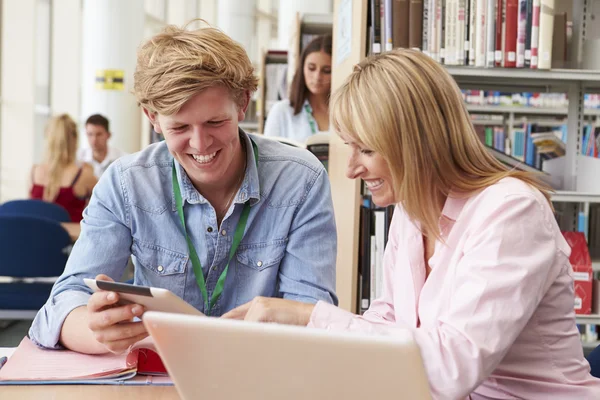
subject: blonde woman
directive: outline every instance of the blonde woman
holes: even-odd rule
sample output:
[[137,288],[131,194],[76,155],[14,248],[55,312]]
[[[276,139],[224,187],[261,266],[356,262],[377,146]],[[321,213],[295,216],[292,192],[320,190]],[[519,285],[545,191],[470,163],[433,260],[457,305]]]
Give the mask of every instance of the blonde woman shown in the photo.
[[575,319],[572,270],[569,260],[570,249],[556,224],[547,189],[534,175],[507,169],[487,153],[474,131],[457,86],[445,69],[424,54],[409,50],[397,50],[368,58],[359,64],[331,99],[332,126],[351,150],[346,176],[366,181],[378,206],[396,205],[384,259],[384,292],[361,317],[327,304],[303,305],[288,301],[260,298],[227,314],[230,318],[298,324],[331,330],[363,331],[378,335],[393,335],[399,329],[410,330],[421,350],[434,399],[537,399],[600,399],[600,380],[590,376],[588,364],[584,358]]
[[78,139],[76,123],[67,114],[62,114],[51,119],[48,123],[46,129],[46,145],[43,164],[34,165],[31,172],[32,185],[29,198],[42,200],[55,203],[65,208],[68,212],[73,222],[79,222],[83,219],[82,214],[93,188],[97,182],[91,165],[76,163],[76,155]]

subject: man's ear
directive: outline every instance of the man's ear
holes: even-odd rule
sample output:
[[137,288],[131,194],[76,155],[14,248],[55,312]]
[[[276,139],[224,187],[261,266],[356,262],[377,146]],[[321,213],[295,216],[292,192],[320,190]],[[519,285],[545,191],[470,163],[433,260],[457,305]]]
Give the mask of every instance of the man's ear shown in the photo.
[[243,121],[245,117],[245,115],[250,103],[250,98],[251,96],[250,91],[245,91],[243,97],[243,101],[242,106],[239,107],[238,114],[238,121]]
[[143,110],[145,114],[148,118],[153,126],[154,131],[162,135],[162,131],[159,122],[158,123],[157,113],[153,112],[150,111],[145,108],[143,108]]

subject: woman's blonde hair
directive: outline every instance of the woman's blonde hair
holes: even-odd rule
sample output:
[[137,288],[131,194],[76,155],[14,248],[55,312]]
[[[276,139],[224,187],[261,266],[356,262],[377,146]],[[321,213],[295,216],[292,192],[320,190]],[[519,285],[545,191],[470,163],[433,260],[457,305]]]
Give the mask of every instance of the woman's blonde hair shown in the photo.
[[342,86],[333,94],[330,104],[332,123],[335,130],[350,136],[365,147],[378,153],[385,159],[391,172],[396,201],[400,202],[410,217],[420,223],[423,233],[439,238],[439,219],[444,198],[452,191],[466,195],[483,189],[506,177],[518,178],[538,189],[549,199],[549,188],[538,180],[534,174],[509,169],[488,153],[475,131],[457,85],[449,73],[431,58],[417,51],[405,49],[400,49],[369,57],[358,64]]
[[259,81],[254,74],[254,69],[243,47],[219,30],[211,27],[205,27],[195,30],[187,30],[186,27],[166,26],[163,31],[143,44],[138,52],[136,69],[134,75],[134,93],[140,105],[150,112],[165,115],[175,114],[191,98],[205,89],[216,86],[223,86],[229,89],[233,98],[239,106],[244,104],[246,92],[255,92]]
[[54,201],[60,189],[61,181],[66,167],[75,162],[78,143],[77,125],[70,116],[66,114],[62,114],[51,119],[47,124],[45,133],[46,137],[46,143],[44,157],[44,162],[48,168],[48,183],[44,186],[43,199],[50,202]]

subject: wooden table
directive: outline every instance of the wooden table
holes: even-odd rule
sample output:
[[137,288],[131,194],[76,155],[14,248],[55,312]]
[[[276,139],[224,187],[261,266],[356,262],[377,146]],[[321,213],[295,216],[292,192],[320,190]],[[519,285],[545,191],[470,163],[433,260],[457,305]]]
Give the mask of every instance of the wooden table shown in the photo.
[[146,386],[92,385],[34,385],[30,386],[0,386],[0,399],[8,399],[31,400],[56,399],[63,399],[108,400],[143,399],[179,400],[180,398],[174,386]]
[[80,225],[79,223],[69,222],[64,222],[60,224],[62,225],[62,227],[67,231],[73,242],[77,240],[80,234],[81,230]]

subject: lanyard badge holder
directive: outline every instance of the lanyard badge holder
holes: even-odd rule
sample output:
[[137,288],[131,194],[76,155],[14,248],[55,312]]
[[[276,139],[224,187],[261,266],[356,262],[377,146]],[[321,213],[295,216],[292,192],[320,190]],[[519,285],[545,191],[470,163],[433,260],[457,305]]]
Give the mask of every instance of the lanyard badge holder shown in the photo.
[[[183,204],[180,187],[177,178],[174,159],[172,171],[172,182],[178,214],[182,224],[193,268],[197,283],[200,289],[204,303],[204,314],[209,315],[212,308],[222,293],[229,265],[243,237],[245,230],[250,209],[248,201],[245,204],[235,230],[233,242],[229,253],[229,257],[226,265],[218,280],[214,290],[209,300],[202,266],[196,251],[187,232],[183,210]],[[253,150],[257,167],[258,167],[258,150],[256,144],[251,140]]]

